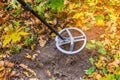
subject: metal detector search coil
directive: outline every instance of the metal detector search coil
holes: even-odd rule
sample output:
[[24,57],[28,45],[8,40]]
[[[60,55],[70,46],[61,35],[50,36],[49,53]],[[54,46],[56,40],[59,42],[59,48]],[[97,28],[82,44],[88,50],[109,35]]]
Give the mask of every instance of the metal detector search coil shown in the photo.
[[[57,36],[56,35],[55,42],[56,40],[56,45],[57,49],[63,53],[68,54],[74,54],[79,52],[85,47],[87,39],[86,40],[86,36],[83,31],[77,28],[73,27],[71,28],[66,28],[60,31],[59,33],[63,38],[64,36],[64,40],[61,39]],[[67,46],[68,48],[69,49],[64,49],[66,48],[62,46]],[[77,47],[76,49],[74,48]],[[76,33],[78,34],[75,34]]]
[[86,36],[83,31],[79,29],[74,27],[72,28],[66,28],[62,30],[59,32],[58,32],[51,26],[40,16],[31,8],[29,4],[25,3],[24,0],[17,0],[23,7],[25,10],[29,11],[35,16],[43,23],[53,32],[57,35],[55,39],[56,43],[56,48],[57,46],[58,50],[66,54],[74,54],[79,52],[85,47],[86,41]]

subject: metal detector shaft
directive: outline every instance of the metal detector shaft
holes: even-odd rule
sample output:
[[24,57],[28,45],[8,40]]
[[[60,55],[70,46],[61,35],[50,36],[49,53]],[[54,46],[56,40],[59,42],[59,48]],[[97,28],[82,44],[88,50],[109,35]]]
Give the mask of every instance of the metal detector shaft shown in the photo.
[[17,0],[23,7],[24,9],[29,11],[35,16],[42,22],[52,31],[63,40],[65,39],[54,29],[44,20],[32,9],[29,5],[22,0]]

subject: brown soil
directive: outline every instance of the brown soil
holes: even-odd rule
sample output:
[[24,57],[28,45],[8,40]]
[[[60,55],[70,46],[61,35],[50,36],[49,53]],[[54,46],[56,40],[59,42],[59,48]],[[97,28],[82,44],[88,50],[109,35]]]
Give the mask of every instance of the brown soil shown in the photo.
[[[20,64],[21,63],[26,65],[31,69],[35,71],[37,75],[36,76],[32,76],[38,78],[38,80],[48,80],[54,77],[57,80],[81,80],[84,74],[84,70],[88,69],[91,65],[89,61],[89,58],[95,56],[96,52],[95,50],[89,50],[84,48],[80,53],[72,55],[67,55],[62,53],[57,50],[55,46],[55,42],[53,41],[49,41],[46,46],[42,48],[38,46],[36,48],[34,51],[32,51],[29,49],[23,49],[20,53],[12,55],[13,56],[9,58],[10,61],[16,63],[16,64]],[[85,31],[87,38],[88,42],[89,41],[92,39],[99,39],[99,35],[103,33],[104,31],[99,29],[98,27],[94,28],[93,28],[87,31]],[[27,59],[24,57],[26,53],[33,54],[38,54],[38,57],[37,55],[36,60],[33,60]],[[29,78],[22,74],[19,75],[21,76],[14,78],[9,79],[12,80],[22,80],[23,77],[23,80],[29,80]],[[23,69],[16,66],[15,69],[19,72],[25,71]]]

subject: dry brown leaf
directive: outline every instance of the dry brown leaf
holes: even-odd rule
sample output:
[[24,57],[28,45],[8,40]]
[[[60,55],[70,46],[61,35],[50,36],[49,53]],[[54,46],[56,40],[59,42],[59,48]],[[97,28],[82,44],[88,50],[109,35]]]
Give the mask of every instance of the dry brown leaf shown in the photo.
[[13,10],[8,13],[10,14],[8,14],[3,11],[0,12],[0,24],[1,24],[5,23],[10,16],[12,14],[16,11],[14,10]]
[[46,72],[48,75],[49,76],[51,76],[51,73],[48,69]]
[[30,77],[29,73],[25,71],[23,73],[25,76]]
[[5,5],[5,3],[2,3],[0,0],[0,7],[6,6]]
[[0,17],[0,22],[1,24],[5,23],[8,18],[9,18],[9,14],[5,15],[3,16],[5,17]]
[[3,71],[5,68],[6,67],[0,67],[0,71]]
[[96,74],[96,80],[102,80],[102,76],[100,74]]
[[[6,59],[4,58],[8,57],[8,55],[2,54],[0,54],[0,59]],[[0,63],[0,65],[1,65],[1,64]]]
[[27,71],[29,71],[32,75],[36,76],[36,74],[32,69],[28,68],[27,67]]
[[36,45],[37,44],[32,44],[31,46],[31,50],[34,50]]
[[28,80],[38,80],[38,78],[31,78]]
[[1,71],[3,72],[0,72],[0,78],[1,78],[5,75],[5,71]]
[[21,67],[25,69],[27,69],[29,67],[24,64],[20,64],[20,68]]
[[17,71],[12,71],[10,75],[10,77],[17,76],[18,76],[20,75],[15,72]]
[[27,2],[33,3],[33,0],[24,0]]
[[28,53],[26,53],[25,58],[33,60],[35,60],[38,55],[39,54],[35,54],[31,55]]
[[26,53],[25,56],[25,58],[30,59],[33,57],[28,53]]
[[4,61],[0,61],[0,67],[3,67],[4,65]]
[[35,51],[38,53],[40,53],[40,50]]
[[13,67],[14,65],[14,63],[7,61],[5,62],[5,66],[9,67]]
[[6,80],[2,77],[0,77],[0,80]]
[[27,71],[29,71],[32,75],[36,76],[36,74],[32,69],[28,68],[29,67],[24,64],[21,64],[19,65]]
[[114,61],[107,65],[111,66],[118,67],[119,67],[120,61],[120,60],[116,59]]
[[42,34],[39,38],[39,43],[41,47],[44,47],[47,41],[44,39],[43,40],[44,36]]
[[39,54],[33,54],[32,56],[32,60],[35,60],[38,55]]
[[31,19],[34,25],[38,26],[40,24],[40,20],[33,15],[31,15],[32,18]]

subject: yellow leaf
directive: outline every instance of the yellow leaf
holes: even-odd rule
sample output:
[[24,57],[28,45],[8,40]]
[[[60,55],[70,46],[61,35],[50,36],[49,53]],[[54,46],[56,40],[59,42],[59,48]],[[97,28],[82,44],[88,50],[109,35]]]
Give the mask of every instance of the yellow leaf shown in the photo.
[[76,6],[76,4],[74,3],[70,3],[69,6],[69,10],[73,10]]
[[99,74],[97,74],[96,77],[97,80],[102,80],[102,76]]
[[51,36],[54,37],[57,35],[54,33],[52,33]]
[[3,46],[6,46],[9,42],[10,44],[11,38],[9,35],[6,35],[4,41],[3,42]]
[[34,50],[36,45],[34,44],[32,44],[31,47],[32,50]]
[[32,56],[32,60],[35,60],[38,55],[39,54],[33,54]]
[[111,20],[116,21],[117,19],[116,15],[115,14],[111,14],[110,16]]
[[24,36],[25,35],[26,35],[30,34],[22,31],[17,34]]
[[32,69],[28,68],[25,70],[28,70],[32,75],[36,76],[36,74]]
[[73,18],[77,19],[82,17],[83,15],[84,17],[84,13],[82,12],[80,13],[76,13],[74,16],[73,14]]
[[3,42],[3,46],[6,46],[8,43],[13,42],[13,43],[18,42],[21,40],[22,36],[24,36],[29,34],[31,33],[27,33],[23,31],[20,31],[25,28],[23,27],[19,28],[19,27],[14,28],[16,29],[11,28],[11,26],[9,26],[10,29],[8,31],[7,29],[5,33],[7,34],[3,36],[5,37]]
[[39,80],[36,78],[31,78],[28,80]]
[[21,40],[21,36],[16,33],[12,33],[14,34],[10,34],[12,35],[10,36],[12,40],[13,43]]
[[26,72],[23,72],[24,75],[28,77],[29,77],[31,76],[27,73],[29,72],[24,71]]
[[26,53],[25,58],[30,59],[33,57],[28,53]]
[[96,24],[96,25],[101,26],[104,24],[104,20],[98,20]]
[[31,73],[32,75],[36,76],[36,74],[32,69],[28,68],[29,67],[24,64],[20,64],[20,66]]
[[5,68],[4,67],[0,67],[0,72],[4,70]]

